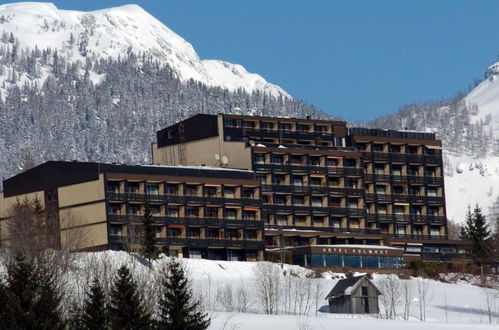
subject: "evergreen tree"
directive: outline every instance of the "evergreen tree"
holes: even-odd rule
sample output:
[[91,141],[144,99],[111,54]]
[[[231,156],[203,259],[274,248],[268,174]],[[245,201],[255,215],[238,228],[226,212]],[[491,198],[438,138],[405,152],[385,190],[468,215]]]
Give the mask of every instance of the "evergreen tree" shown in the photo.
[[156,231],[153,225],[152,210],[148,201],[146,200],[144,207],[143,235],[142,242],[142,252],[144,256],[150,260],[157,258],[157,252],[155,247],[155,243]]
[[478,264],[482,266],[489,260],[491,248],[488,245],[487,239],[489,238],[491,231],[486,221],[486,217],[482,214],[481,208],[477,204],[472,212],[469,206],[466,216],[465,224],[461,229],[460,234],[460,238],[471,242],[469,253],[470,257]]
[[108,316],[106,310],[106,298],[104,293],[97,278],[94,278],[93,282],[87,295],[87,297],[83,304],[83,308],[81,317],[81,321],[82,329],[89,330],[103,330],[108,329]]
[[111,299],[109,307],[110,328],[114,330],[135,330],[150,329],[151,325],[151,317],[144,305],[143,299],[138,291],[136,282],[132,277],[129,270],[126,266],[122,266],[118,271],[111,293]]
[[12,321],[9,314],[7,309],[8,299],[8,295],[7,291],[6,286],[3,282],[0,281],[0,324],[10,324]]
[[192,292],[188,278],[186,277],[185,270],[178,260],[174,259],[168,263],[167,270],[165,277],[162,282],[162,297],[159,302],[160,313],[159,317],[158,328],[168,330],[200,330],[207,329],[211,321],[206,314],[201,310],[200,301],[193,301]]
[[30,329],[51,330],[64,329],[64,326],[60,309],[60,298],[56,291],[52,277],[46,268],[42,267],[36,268],[32,263],[27,261],[23,255],[18,255],[13,263],[9,265],[7,270],[8,278],[6,289],[7,302],[5,311],[5,315],[10,321],[5,327],[5,329]]

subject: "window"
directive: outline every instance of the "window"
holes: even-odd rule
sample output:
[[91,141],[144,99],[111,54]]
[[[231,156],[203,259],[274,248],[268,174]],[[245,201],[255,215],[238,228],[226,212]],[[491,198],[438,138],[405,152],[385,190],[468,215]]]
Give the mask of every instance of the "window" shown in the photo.
[[376,208],[377,208],[377,212],[380,214],[387,214],[387,206],[385,205],[377,205]]
[[329,185],[332,186],[339,186],[340,184],[340,178],[338,177],[329,177]]
[[434,149],[430,149],[426,147],[424,149],[425,155],[436,155],[436,150]]
[[265,162],[265,158],[264,154],[259,153],[255,153],[257,154],[254,154],[254,162],[257,164],[264,164]]
[[322,207],[323,205],[323,201],[321,197],[312,197],[311,200],[311,205],[314,207]]
[[290,163],[293,165],[302,165],[303,163],[303,157],[300,155],[291,155],[290,158]]
[[428,207],[428,215],[434,216],[438,216],[438,208],[436,207],[430,207],[432,206]]
[[269,131],[273,130],[274,126],[275,125],[271,122],[261,122],[260,125],[260,127],[262,130]]
[[339,197],[331,197],[330,200],[331,206],[336,207],[341,207],[341,198]]
[[119,193],[119,182],[115,181],[108,181],[107,186],[107,191],[110,192]]
[[338,220],[332,220],[331,222],[331,226],[334,228],[340,228],[340,221]]
[[229,198],[235,198],[235,187],[228,186],[224,186],[223,191],[224,197]]
[[373,151],[378,152],[383,152],[384,150],[384,145],[382,144],[374,144],[373,147]]
[[409,194],[414,195],[419,195],[420,193],[420,189],[419,187],[409,186]]
[[158,195],[159,193],[159,184],[157,183],[147,183],[145,184],[146,194],[151,195]]
[[235,240],[240,238],[239,231],[236,229],[226,229],[225,232],[225,238],[231,240]]
[[392,193],[394,194],[398,194],[400,195],[404,193],[404,188],[401,186],[392,186]]
[[403,225],[396,225],[396,233],[400,235],[404,235],[405,233],[405,226]]
[[278,185],[284,184],[285,180],[285,175],[279,174],[274,174],[272,177],[272,183]]
[[303,186],[303,181],[304,183],[303,176],[293,176],[292,179],[293,185],[298,186]]
[[419,167],[417,166],[409,166],[408,171],[408,175],[413,176],[418,176],[419,174]]
[[305,200],[304,196],[294,196],[293,199],[293,204],[296,205],[303,205],[305,204]]
[[219,229],[208,228],[205,230],[205,234],[206,238],[217,239],[219,238]]
[[328,156],[327,161],[327,166],[330,167],[335,167],[339,166],[339,159],[335,158],[329,158]]
[[383,171],[385,170],[385,166],[382,164],[375,164],[375,174],[382,175],[386,172]]
[[256,230],[245,230],[244,233],[244,238],[248,240],[256,240],[258,239],[258,235]]
[[272,164],[277,164],[275,165],[283,164],[284,162],[284,156],[281,154],[272,154],[271,156],[271,160]]
[[200,229],[198,228],[188,228],[187,233],[187,237],[192,238],[199,238],[200,236]]
[[399,176],[402,175],[401,166],[399,165],[392,165],[392,174],[395,175]]
[[127,182],[126,185],[126,192],[129,193],[138,193],[139,191],[139,183],[137,182]]
[[122,230],[120,225],[110,225],[109,228],[109,234],[113,236],[120,235],[121,235]]
[[297,124],[296,127],[296,131],[299,132],[309,132],[310,128],[310,126],[305,124]]
[[186,216],[187,217],[199,217],[199,208],[197,207],[191,206],[187,206],[185,210]]
[[254,198],[255,196],[255,188],[245,187],[243,187],[242,190],[242,197],[245,198]]
[[345,158],[345,167],[356,167],[357,165],[357,160],[353,158]]
[[428,188],[427,191],[427,195],[431,197],[436,197],[437,195],[437,189],[433,188]]
[[407,252],[420,253],[422,251],[422,247],[420,246],[406,246],[405,251]]
[[274,196],[274,201],[276,205],[285,205],[286,203],[286,197],[285,195],[281,195],[277,194],[275,195]]
[[120,204],[109,204],[108,207],[108,214],[119,215],[121,214],[121,208]]
[[376,187],[376,194],[386,194],[386,186],[384,185],[378,185],[374,186]]
[[309,159],[309,165],[312,166],[320,166],[320,157],[310,156]]
[[357,200],[349,200],[347,206],[348,204],[348,208],[352,209],[356,209],[358,208],[358,204]]
[[321,184],[322,179],[317,177],[311,177],[309,180],[309,185],[312,186],[320,186]]
[[178,195],[178,185],[176,185],[168,184],[166,187],[166,194],[169,195]]
[[421,206],[411,206],[410,209],[410,214],[413,215],[421,215],[422,213],[422,211]]
[[397,214],[404,214],[404,206],[399,206],[397,205],[393,207],[394,213]]
[[257,174],[255,175],[256,181],[257,179],[260,183],[261,184],[265,184],[266,182],[266,175],[264,174]]
[[425,176],[429,176],[433,177],[436,176],[436,172],[435,168],[431,167],[426,167],[425,170]]
[[139,205],[128,205],[127,210],[127,215],[140,215],[140,209],[141,209]]
[[179,238],[181,235],[181,230],[177,228],[169,228],[168,231],[168,237],[175,238]]
[[178,217],[179,215],[179,209],[178,207],[168,206],[167,211],[167,215],[170,217]]
[[243,127],[246,128],[254,129],[255,127],[256,126],[254,121],[243,121]]
[[226,219],[235,220],[237,216],[237,210],[233,208],[226,208],[224,212],[224,215]]
[[204,196],[209,197],[215,197],[217,194],[217,188],[215,187],[209,186],[205,186],[204,189]]
[[291,124],[287,123],[279,123],[279,129],[283,131],[291,131]]
[[184,195],[189,196],[193,196],[197,195],[197,186],[193,185],[186,185],[184,188]]
[[345,181],[345,186],[348,188],[358,188],[358,179],[348,178]]
[[288,219],[289,218],[285,215],[276,215],[276,224],[279,225],[283,226],[287,225]]
[[431,226],[430,229],[430,235],[433,236],[439,236],[440,234],[440,229],[439,227],[435,227]]
[[313,225],[316,226],[323,227],[325,224],[324,217],[313,217]]
[[368,296],[368,288],[365,286],[364,285],[361,289],[361,295],[364,296]]
[[391,153],[401,153],[401,146],[399,145],[391,145],[390,149]]
[[317,125],[315,127],[315,132],[319,133],[323,133],[327,132],[327,126]]
[[160,214],[160,207],[157,205],[150,205],[150,211],[152,216],[159,216]]
[[243,220],[256,220],[256,211],[243,210]]
[[205,217],[210,218],[218,218],[218,208],[214,207],[206,207],[205,210]]
[[306,216],[302,216],[296,215],[298,216],[294,216],[294,221],[295,225],[303,226],[306,225]]

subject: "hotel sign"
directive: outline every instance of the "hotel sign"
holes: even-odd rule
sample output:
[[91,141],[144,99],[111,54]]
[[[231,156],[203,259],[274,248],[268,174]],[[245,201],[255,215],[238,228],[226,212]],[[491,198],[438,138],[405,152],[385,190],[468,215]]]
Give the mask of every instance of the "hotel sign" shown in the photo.
[[394,249],[373,248],[347,247],[341,246],[343,247],[322,247],[316,246],[311,248],[311,253],[333,254],[350,255],[362,255],[385,256],[400,256],[403,254],[402,250]]

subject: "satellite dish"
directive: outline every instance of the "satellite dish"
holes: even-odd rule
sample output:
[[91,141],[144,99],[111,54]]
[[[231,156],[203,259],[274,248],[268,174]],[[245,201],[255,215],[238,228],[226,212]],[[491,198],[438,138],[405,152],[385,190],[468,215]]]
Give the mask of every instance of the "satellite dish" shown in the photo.
[[222,156],[222,163],[223,165],[227,165],[229,161],[227,156]]
[[216,160],[220,160],[221,157],[220,156],[217,152],[214,156]]
[[250,146],[254,147],[255,145],[255,141],[254,140],[250,140],[249,145],[250,143]]

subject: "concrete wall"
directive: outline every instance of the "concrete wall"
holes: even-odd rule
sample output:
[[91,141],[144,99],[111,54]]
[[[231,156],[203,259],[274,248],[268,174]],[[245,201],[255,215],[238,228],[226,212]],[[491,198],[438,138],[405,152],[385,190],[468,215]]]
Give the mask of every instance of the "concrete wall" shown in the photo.
[[61,235],[61,244],[64,249],[73,250],[78,250],[96,246],[108,245],[107,224],[104,178],[101,173],[98,180],[58,188],[59,204],[59,212]]

